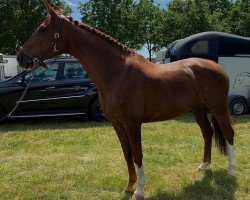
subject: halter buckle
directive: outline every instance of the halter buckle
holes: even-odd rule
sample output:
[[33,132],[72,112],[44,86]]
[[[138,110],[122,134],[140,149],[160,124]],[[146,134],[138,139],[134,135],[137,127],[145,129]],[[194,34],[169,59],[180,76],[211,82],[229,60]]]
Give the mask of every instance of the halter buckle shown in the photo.
[[38,58],[34,58],[33,60],[34,64],[36,64],[40,62]]
[[54,36],[55,39],[57,39],[61,36],[60,35],[59,33],[55,33]]

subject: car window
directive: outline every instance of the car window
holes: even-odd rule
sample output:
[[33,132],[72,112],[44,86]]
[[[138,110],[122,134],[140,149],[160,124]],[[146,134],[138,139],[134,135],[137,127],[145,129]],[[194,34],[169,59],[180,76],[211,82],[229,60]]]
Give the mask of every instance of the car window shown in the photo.
[[65,63],[64,72],[64,79],[87,79],[89,78],[86,72],[80,63],[76,62],[71,62],[69,63]]
[[32,78],[31,82],[42,82],[55,81],[57,76],[58,67],[58,63],[54,63],[47,69],[41,66],[36,69],[36,70],[31,73],[28,73],[25,77],[25,81],[28,81],[31,77],[33,72],[34,74]]

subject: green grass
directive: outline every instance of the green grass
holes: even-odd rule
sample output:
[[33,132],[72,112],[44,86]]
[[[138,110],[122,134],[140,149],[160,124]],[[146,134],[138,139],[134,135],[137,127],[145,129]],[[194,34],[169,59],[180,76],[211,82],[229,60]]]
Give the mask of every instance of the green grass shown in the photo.
[[[120,145],[114,131],[109,123],[97,123],[71,118],[70,120],[62,119],[33,120],[11,121],[0,125],[0,199],[33,199],[58,199],[62,200],[71,199],[95,200],[128,199],[122,192],[127,182],[127,170]],[[212,159],[212,169],[206,172],[196,171],[197,166],[201,163],[203,154],[203,140],[198,127],[191,114],[188,114],[173,120],[156,123],[143,124],[142,133],[145,175],[147,179],[145,193],[147,200],[218,200],[250,199],[249,189],[250,179],[250,147],[250,116],[237,117],[233,118],[236,131],[235,144],[235,151],[237,162],[236,174],[237,178],[233,179],[226,178],[228,166],[227,158],[219,154],[213,146]]]

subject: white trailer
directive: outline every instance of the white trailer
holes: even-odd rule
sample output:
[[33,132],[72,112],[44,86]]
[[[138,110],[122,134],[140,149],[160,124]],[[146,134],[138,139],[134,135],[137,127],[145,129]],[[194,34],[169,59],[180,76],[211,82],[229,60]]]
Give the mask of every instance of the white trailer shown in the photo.
[[250,42],[250,38],[248,38],[230,34],[218,32],[205,32],[190,36],[186,38],[176,41],[169,45],[166,54],[165,63],[169,61],[170,62],[191,57],[199,57],[212,60],[216,62],[225,69],[229,77],[230,82],[229,95],[229,107],[232,114],[236,115],[240,115],[244,114],[250,110]]
[[4,79],[5,77],[4,71],[4,67],[3,54],[0,53],[0,81]]
[[20,68],[16,59],[16,55],[5,55],[4,57],[3,55],[4,64],[4,68],[5,78],[9,78],[14,76],[21,72],[21,68]]
[[219,57],[218,62],[225,70],[229,76],[230,82],[229,96],[230,108],[232,114],[239,115],[246,113],[249,109],[250,103],[250,54],[249,57]]

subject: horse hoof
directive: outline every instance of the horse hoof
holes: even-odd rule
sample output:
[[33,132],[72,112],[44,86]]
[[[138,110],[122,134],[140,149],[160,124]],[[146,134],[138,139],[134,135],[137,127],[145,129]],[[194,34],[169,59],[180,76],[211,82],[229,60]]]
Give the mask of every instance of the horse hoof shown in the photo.
[[227,173],[227,176],[226,177],[230,179],[236,179],[236,176],[233,174]]
[[136,194],[134,194],[132,198],[132,199],[137,200],[144,200],[144,197]]
[[123,192],[127,197],[132,197],[134,193],[135,192],[131,191],[124,189]]
[[210,167],[210,163],[206,162],[202,163],[197,169],[197,170],[202,171],[208,170]]

